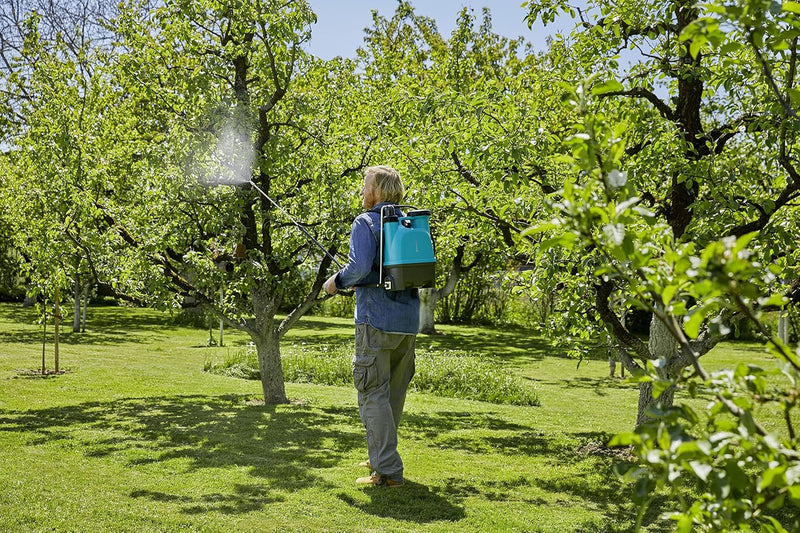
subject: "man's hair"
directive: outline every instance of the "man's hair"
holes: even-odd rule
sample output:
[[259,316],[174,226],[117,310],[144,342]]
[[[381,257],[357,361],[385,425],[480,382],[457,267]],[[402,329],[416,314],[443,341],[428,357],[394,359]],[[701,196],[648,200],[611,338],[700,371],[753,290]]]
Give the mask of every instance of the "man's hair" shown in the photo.
[[374,166],[366,168],[365,175],[373,173],[374,176],[378,202],[383,202],[400,203],[403,199],[405,195],[405,189],[398,172],[394,169],[384,165]]

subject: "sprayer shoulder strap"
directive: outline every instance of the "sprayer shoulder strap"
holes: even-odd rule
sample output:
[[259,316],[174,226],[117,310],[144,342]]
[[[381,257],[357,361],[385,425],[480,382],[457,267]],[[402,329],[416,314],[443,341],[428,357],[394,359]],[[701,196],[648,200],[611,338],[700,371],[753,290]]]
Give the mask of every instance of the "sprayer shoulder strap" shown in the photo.
[[368,224],[371,231],[374,237],[376,242],[376,246],[378,246],[380,242],[380,234],[381,230],[380,225],[380,210],[373,209],[367,212],[370,213],[376,213],[379,215],[376,221],[372,216],[368,216]]
[[380,287],[379,280],[379,276],[380,266],[379,262],[380,230],[380,215],[376,218],[369,213],[380,212],[376,210],[370,210],[359,215],[358,219],[366,219],[365,222],[375,240],[375,254],[370,275],[363,279],[375,278],[368,282],[355,284],[355,287]]
[[[380,236],[382,231],[381,222],[381,215],[382,207],[390,205],[395,209],[391,213],[402,215],[402,212],[399,211],[396,204],[381,204],[380,206],[373,208],[366,212],[368,220],[368,224],[375,238],[376,246],[380,246]],[[370,216],[369,213],[373,213],[377,215],[377,218]]]

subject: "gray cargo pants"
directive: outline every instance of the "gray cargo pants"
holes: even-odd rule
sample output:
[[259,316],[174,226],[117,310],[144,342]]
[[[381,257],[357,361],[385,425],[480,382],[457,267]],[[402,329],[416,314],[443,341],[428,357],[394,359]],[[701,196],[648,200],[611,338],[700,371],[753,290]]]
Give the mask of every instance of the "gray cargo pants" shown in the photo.
[[356,324],[355,343],[356,348],[353,363],[354,385],[358,392],[359,413],[365,427],[369,459],[373,470],[394,480],[403,480],[403,463],[397,450],[397,431],[401,418],[405,401],[407,388],[415,372],[415,343],[416,335],[383,332],[365,324]]

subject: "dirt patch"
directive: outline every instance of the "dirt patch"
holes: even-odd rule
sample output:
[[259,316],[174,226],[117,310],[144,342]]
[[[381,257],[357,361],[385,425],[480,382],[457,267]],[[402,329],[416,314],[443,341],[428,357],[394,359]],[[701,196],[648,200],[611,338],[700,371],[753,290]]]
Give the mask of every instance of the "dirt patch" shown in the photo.
[[630,446],[620,447],[610,447],[598,441],[590,441],[583,446],[577,449],[577,453],[581,455],[593,455],[597,456],[610,457],[625,461],[633,462],[637,461]]
[[245,401],[245,404],[249,406],[264,406],[266,402],[262,399],[256,398],[252,398]]
[[61,369],[58,371],[51,369],[46,369],[43,373],[41,369],[17,369],[13,372],[17,375],[14,377],[27,378],[45,378],[54,377],[65,374],[72,371],[68,369]]

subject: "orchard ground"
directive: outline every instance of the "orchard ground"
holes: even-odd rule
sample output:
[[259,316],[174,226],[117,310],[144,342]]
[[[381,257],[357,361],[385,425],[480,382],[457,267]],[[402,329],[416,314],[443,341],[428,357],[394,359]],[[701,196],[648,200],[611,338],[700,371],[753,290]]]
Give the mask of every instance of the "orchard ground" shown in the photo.
[[[244,335],[226,330],[225,347],[207,347],[208,330],[179,326],[165,312],[117,307],[90,307],[86,333],[61,332],[60,362],[66,373],[42,378],[30,372],[42,364],[42,332],[33,310],[14,304],[0,304],[0,531],[628,531],[636,519],[630,491],[613,473],[613,464],[630,459],[625,452],[604,446],[614,433],[631,429],[636,413],[637,385],[609,377],[607,360],[578,361],[563,356],[557,343],[529,330],[439,326],[442,335],[418,337],[420,347],[430,351],[462,350],[498,359],[537,391],[541,406],[509,406],[411,392],[400,432],[400,449],[406,465],[407,486],[395,489],[358,488],[353,480],[364,473],[357,465],[367,456],[353,388],[287,383],[290,405],[265,406],[259,401],[260,383],[203,372],[204,363],[223,358],[247,343]],[[352,339],[352,321],[309,316],[284,338],[286,349],[317,350]],[[778,372],[776,363],[758,343],[725,343],[704,358],[711,370],[748,362]],[[658,498],[644,520],[649,531],[669,529],[671,524],[658,518],[668,502]],[[48,338],[47,361],[52,368],[52,345]]]

